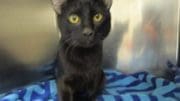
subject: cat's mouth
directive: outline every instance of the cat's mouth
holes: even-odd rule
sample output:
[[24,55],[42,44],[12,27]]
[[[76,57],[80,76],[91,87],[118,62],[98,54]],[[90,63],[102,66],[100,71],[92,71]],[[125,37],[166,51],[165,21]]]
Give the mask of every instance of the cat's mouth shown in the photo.
[[80,43],[78,45],[79,47],[88,48],[93,47],[96,43],[95,42],[87,41],[86,42]]
[[95,40],[87,40],[83,42],[81,41],[82,42],[77,42],[77,46],[79,47],[86,48],[90,48],[97,44],[99,42]]

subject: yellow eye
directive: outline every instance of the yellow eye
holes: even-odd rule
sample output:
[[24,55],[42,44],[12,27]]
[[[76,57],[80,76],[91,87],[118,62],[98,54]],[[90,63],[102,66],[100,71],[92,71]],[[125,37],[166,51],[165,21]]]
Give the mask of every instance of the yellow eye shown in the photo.
[[75,24],[81,23],[80,22],[80,17],[78,15],[72,14],[74,15],[70,15],[68,19],[70,23]]
[[99,22],[103,20],[103,14],[99,13],[95,14],[93,18],[94,22]]

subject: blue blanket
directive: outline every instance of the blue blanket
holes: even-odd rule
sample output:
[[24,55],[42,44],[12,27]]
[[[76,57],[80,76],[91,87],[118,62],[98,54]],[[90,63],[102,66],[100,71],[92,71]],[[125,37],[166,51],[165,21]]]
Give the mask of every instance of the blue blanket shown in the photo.
[[[129,75],[124,74],[119,72],[115,70],[104,70],[104,71],[106,75],[106,84],[105,88],[103,92],[100,96],[97,97],[97,101],[180,101],[180,68],[173,66],[171,66],[172,71],[176,74],[176,76],[173,82],[160,78],[158,78],[146,72],[141,72]],[[58,101],[57,96],[56,84],[55,80],[48,80],[50,81],[45,81],[39,84],[35,84],[27,87],[23,89],[20,89],[16,91],[13,91],[9,93],[2,96],[1,97],[0,101]]]

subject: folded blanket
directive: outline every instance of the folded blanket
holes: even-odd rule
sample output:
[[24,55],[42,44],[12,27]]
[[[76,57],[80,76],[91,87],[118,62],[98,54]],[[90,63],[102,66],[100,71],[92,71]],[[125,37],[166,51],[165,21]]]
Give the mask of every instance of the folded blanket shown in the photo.
[[[97,101],[180,101],[180,68],[171,65],[172,69],[176,75],[174,82],[169,81],[161,78],[158,78],[146,72],[141,72],[129,75],[124,74],[119,72],[115,70],[104,70],[104,71],[106,75],[106,85],[104,90],[101,95],[97,97]],[[46,81],[39,83],[41,84],[35,84],[27,87],[23,89],[16,90],[4,95],[0,100],[1,101],[58,101],[57,97],[57,93],[56,84],[55,80],[48,80],[50,81]]]

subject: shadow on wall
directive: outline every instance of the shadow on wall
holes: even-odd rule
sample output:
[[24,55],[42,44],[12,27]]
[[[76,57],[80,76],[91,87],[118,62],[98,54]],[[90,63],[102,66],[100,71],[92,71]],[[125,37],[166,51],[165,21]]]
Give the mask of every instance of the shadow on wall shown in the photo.
[[59,39],[56,27],[55,15],[53,9],[52,5],[50,0],[46,0],[42,2],[42,0],[16,0],[13,2],[10,0],[0,0],[0,46],[2,46],[10,53],[19,61],[28,65],[32,65],[37,66],[45,63],[53,59],[57,48],[56,49],[57,45]]
[[46,78],[42,73],[43,69],[38,67],[54,59],[56,52],[58,41],[59,39],[56,27],[55,16],[50,0],[44,0],[42,3],[42,0],[16,0],[12,2],[12,0],[0,0],[0,93],[17,87],[23,86],[30,83]]
[[21,63],[22,62],[17,61],[17,59],[13,57],[12,56],[11,54],[6,51],[8,50],[6,50],[1,47],[0,50],[0,94],[4,92],[6,92],[13,89],[24,86],[31,83],[43,80],[50,78],[48,76],[50,75],[45,75],[45,71],[44,70],[48,69],[46,68],[31,68],[31,67]]

